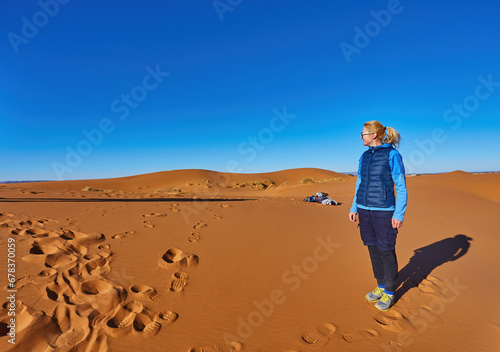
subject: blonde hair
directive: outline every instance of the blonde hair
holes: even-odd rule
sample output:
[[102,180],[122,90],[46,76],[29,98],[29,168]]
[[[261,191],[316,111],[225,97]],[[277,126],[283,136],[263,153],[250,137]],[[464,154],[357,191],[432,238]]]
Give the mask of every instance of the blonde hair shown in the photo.
[[364,126],[369,132],[377,133],[377,136],[380,141],[384,143],[388,143],[398,147],[400,142],[401,138],[398,132],[394,128],[390,127],[384,127],[379,121],[373,120],[365,123]]

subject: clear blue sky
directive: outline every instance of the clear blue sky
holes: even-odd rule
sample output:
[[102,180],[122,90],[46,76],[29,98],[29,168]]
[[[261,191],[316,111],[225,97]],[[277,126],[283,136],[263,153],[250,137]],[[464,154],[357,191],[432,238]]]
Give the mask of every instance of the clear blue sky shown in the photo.
[[263,172],[302,167],[317,167],[341,172],[355,171],[363,149],[359,134],[365,121],[376,119],[397,129],[404,140],[400,147],[408,172],[487,171],[500,170],[500,158],[498,154],[500,98],[500,21],[500,2],[493,0],[444,1],[408,0],[397,1],[237,0],[94,1],[64,0],[19,1],[7,0],[0,5],[1,50],[0,63],[0,180],[71,179],[115,177],[175,169],[198,168],[222,171]]

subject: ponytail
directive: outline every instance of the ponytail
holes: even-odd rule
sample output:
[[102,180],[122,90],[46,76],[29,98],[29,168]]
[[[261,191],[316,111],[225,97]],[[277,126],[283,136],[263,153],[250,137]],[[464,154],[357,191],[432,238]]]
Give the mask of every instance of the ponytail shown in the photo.
[[386,143],[391,144],[398,148],[401,138],[398,132],[394,128],[390,127],[385,127],[378,121],[373,120],[368,122],[363,125],[369,130],[367,131],[377,133],[378,138],[382,143]]
[[384,142],[392,144],[397,148],[399,147],[399,145],[401,138],[399,134],[394,128],[390,127],[386,127],[385,130],[386,130],[386,134]]

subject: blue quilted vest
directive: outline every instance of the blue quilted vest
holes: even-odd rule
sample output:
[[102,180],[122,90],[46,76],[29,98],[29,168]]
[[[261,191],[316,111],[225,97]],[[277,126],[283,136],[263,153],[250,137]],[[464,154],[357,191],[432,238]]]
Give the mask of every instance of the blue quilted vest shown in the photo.
[[362,156],[360,174],[361,180],[356,197],[356,203],[364,206],[371,207],[387,208],[395,205],[394,183],[392,177],[389,161],[389,154],[394,147],[378,147],[371,148],[364,152]]

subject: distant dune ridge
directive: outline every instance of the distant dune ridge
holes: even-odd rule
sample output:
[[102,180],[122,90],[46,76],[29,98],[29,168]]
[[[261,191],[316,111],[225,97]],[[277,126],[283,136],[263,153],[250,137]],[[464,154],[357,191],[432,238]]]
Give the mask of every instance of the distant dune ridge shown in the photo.
[[[15,243],[14,298],[3,302],[0,312],[0,349],[7,351],[120,351],[137,350],[160,351],[368,351],[491,351],[500,349],[500,315],[496,303],[500,285],[498,250],[500,243],[496,221],[500,210],[500,173],[474,174],[459,171],[443,174],[408,177],[408,210],[397,243],[401,285],[395,307],[383,314],[363,299],[374,286],[367,250],[361,243],[357,226],[347,219],[354,192],[356,177],[322,169],[304,168],[256,174],[235,174],[202,170],[177,170],[111,179],[1,184],[0,189],[0,252],[8,253],[9,244]],[[302,201],[319,191],[326,192],[342,205],[332,207]],[[10,268],[4,260],[0,270],[0,276],[7,279]],[[10,327],[11,311],[16,312],[14,333]],[[3,279],[4,297],[8,297],[7,281]]]
[[81,180],[73,181],[51,181],[47,182],[41,181],[38,186],[45,187],[49,187],[53,189],[62,189],[79,190],[89,184],[101,189],[119,189],[125,191],[135,191],[141,188],[148,187],[149,190],[161,189],[169,187],[186,187],[188,183],[195,185],[202,183],[207,180],[211,183],[216,183],[224,185],[230,185],[236,183],[243,183],[261,180],[269,180],[278,185],[285,183],[296,183],[305,178],[311,178],[317,180],[336,178],[348,178],[348,175],[322,169],[310,168],[299,168],[267,173],[244,174],[230,173],[197,169],[189,169],[158,172],[147,174],[109,179]]

